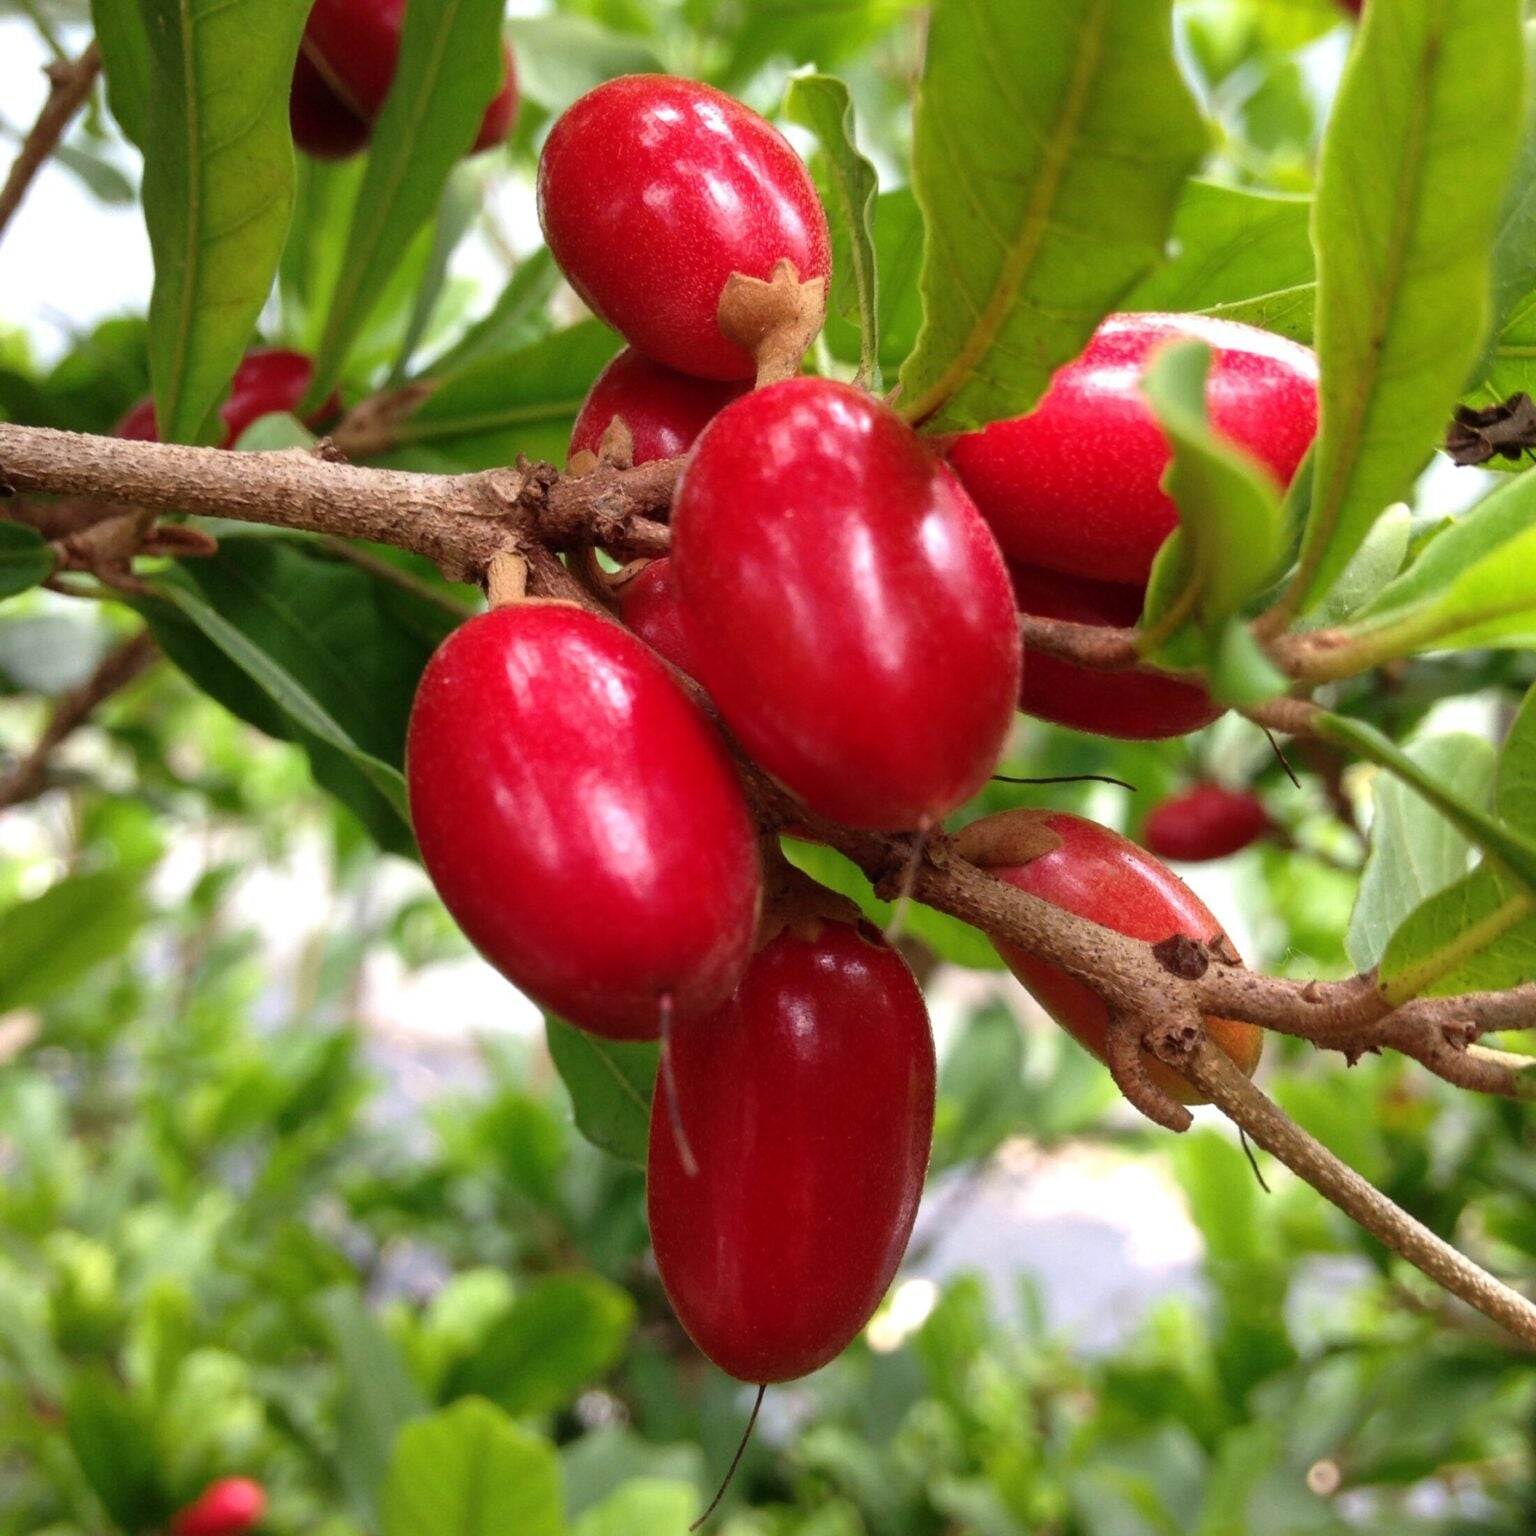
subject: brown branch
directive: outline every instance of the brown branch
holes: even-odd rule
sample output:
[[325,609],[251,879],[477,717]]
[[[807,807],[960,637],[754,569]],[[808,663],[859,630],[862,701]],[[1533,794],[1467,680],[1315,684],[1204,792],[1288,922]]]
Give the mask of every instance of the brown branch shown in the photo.
[[108,653],[87,682],[59,697],[47,726],[35,745],[8,773],[0,777],[0,811],[32,799],[46,789],[49,761],[56,748],[88,719],[99,705],[133,681],[158,659],[159,649],[147,629]]
[[1168,1034],[1155,1034],[1151,1042],[1158,1056],[1193,1081],[1207,1097],[1252,1138],[1393,1251],[1525,1342],[1536,1344],[1536,1305],[1473,1263],[1400,1208],[1283,1113],[1202,1034],[1192,1043]]
[[75,61],[58,61],[48,67],[50,91],[36,121],[24,140],[0,193],[0,237],[21,203],[36,174],[54,150],[68,124],[87,99],[101,67],[101,53],[95,39]]

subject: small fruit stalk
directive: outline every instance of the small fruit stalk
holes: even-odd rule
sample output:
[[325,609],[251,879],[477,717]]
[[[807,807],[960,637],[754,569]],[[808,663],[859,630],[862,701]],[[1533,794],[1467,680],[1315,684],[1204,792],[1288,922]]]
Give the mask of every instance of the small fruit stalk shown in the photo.
[[[985,818],[965,828],[957,839],[957,852],[1015,887],[1074,914],[1142,942],[1157,943],[1180,935],[1231,950],[1215,917],[1181,880],[1142,848],[1108,828],[1068,813],[1021,809]],[[999,955],[1045,1010],[1062,1027],[1101,1060],[1105,1059],[1110,1022],[1106,1005],[1094,991],[1059,968],[1013,946],[994,941]],[[1207,1017],[1206,1026],[1214,1043],[1251,1077],[1262,1053],[1263,1030],[1244,1022]],[[1188,1081],[1145,1051],[1142,1056],[1153,1085],[1185,1105],[1205,1102]]]
[[786,1381],[820,1368],[847,1347],[879,1305],[903,1256],[917,1211],[931,1145],[936,1073],[933,1041],[921,992],[903,961],[868,924],[811,916],[794,919],[756,955],[735,995],[712,1014],[677,1024],[670,1042],[678,1105],[698,1167],[687,1171],[660,1097],[652,1112],[646,1200],[658,1269],[677,1317],[702,1352],[728,1374],[755,1385]]
[[1148,814],[1141,839],[1148,850],[1164,858],[1185,862],[1201,862],[1222,859],[1240,851],[1272,832],[1274,826],[1261,800],[1249,790],[1235,790],[1209,783],[1196,785],[1161,802]]
[[266,1514],[267,1496],[261,1484],[249,1478],[229,1477],[212,1482],[194,1502],[177,1513],[170,1525],[171,1536],[241,1536],[259,1526]]

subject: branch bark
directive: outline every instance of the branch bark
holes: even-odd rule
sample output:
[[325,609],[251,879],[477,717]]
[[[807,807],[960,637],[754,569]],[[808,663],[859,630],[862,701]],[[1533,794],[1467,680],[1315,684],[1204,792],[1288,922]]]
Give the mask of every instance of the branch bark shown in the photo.
[[0,193],[0,237],[21,203],[36,174],[52,153],[68,124],[87,99],[101,68],[101,53],[95,39],[76,60],[58,62],[48,67],[51,89],[37,119],[23,142]]

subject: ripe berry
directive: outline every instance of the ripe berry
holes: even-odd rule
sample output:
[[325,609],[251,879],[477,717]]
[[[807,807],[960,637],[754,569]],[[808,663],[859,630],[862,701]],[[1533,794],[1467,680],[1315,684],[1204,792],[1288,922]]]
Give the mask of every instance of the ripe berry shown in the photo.
[[634,464],[679,456],[687,451],[709,420],[750,386],[746,381],[727,382],[698,378],[658,364],[631,348],[625,348],[608,364],[591,387],[574,425],[570,446],[571,456],[583,450],[598,453],[604,435],[615,416],[621,417],[632,437]]
[[[290,98],[290,123],[296,145],[307,153],[324,158],[341,158],[363,148],[388,94],[397,67],[405,0],[315,0],[305,28]],[[510,52],[503,46],[503,83],[485,112],[471,154],[503,142],[510,132],[517,110],[516,82]]]
[[[1036,650],[1031,652],[1020,692],[1020,708],[1031,716],[1084,732],[1132,740],[1156,740],[1185,734],[1209,725],[1224,712],[1200,685],[1142,673],[1094,671]],[[1034,616],[1116,628],[1134,626],[1143,608],[1144,592],[1140,587],[1098,582],[1009,561],[1009,571],[1020,611]]]
[[667,76],[637,75],[610,80],[581,98],[557,121],[541,154],[538,181],[540,219],[554,258],[587,305],[637,349],[669,367],[707,378],[744,380],[756,372],[752,356],[721,334],[716,320],[721,294],[733,271],[766,281],[782,258],[793,263],[801,280],[825,277],[831,268],[827,221],[811,178],[790,145],[769,123],[744,105],[707,85]]
[[[1188,886],[1149,853],[1110,829],[1067,813],[1022,809],[986,818],[963,830],[958,845],[960,853],[1017,888],[1124,935],[1153,944],[1180,933],[1205,943],[1221,933],[1220,924]],[[1108,1027],[1108,1009],[1096,993],[1053,965],[999,942],[997,952],[1051,1017],[1097,1057],[1104,1059]],[[1251,1077],[1262,1051],[1263,1030],[1243,1022],[1208,1017],[1206,1022],[1212,1041]],[[1204,1102],[1189,1082],[1155,1057],[1144,1055],[1153,1083],[1184,1104]]]
[[1289,482],[1316,433],[1317,359],[1305,346],[1250,326],[1193,315],[1113,315],[1100,326],[1082,356],[1058,371],[1034,412],[960,436],[949,447],[949,458],[1010,558],[1102,581],[1146,584],[1155,553],[1177,523],[1177,507],[1159,485],[1171,455],[1140,386],[1141,375],[1154,349],[1167,342],[1192,337],[1208,342],[1215,351],[1207,389],[1207,409],[1215,430],[1252,452],[1283,485]]
[[1200,784],[1162,802],[1148,814],[1143,833],[1144,846],[1158,856],[1185,862],[1199,862],[1224,858],[1243,849],[1266,834],[1272,825],[1262,802],[1250,791],[1234,791],[1215,784]]
[[450,913],[484,956],[537,1002],[576,1025],[613,1038],[654,1038],[666,994],[681,1017],[713,1008],[731,994],[751,955],[761,879],[754,826],[729,759],[707,721],[645,645],[621,628],[571,604],[529,601],[472,618],[447,639],[431,660],[419,686],[409,726],[407,768],[411,810],[423,861]]
[[909,427],[884,405],[850,386],[806,376],[754,391],[721,411],[695,444],[674,500],[672,562],[696,676],[711,694],[730,729],[761,765],[815,811],[854,826],[911,830],[941,818],[981,788],[1001,752],[1017,699],[1021,661],[1015,612],[1005,569],[985,524],[958,484]]
[[690,676],[694,675],[693,661],[684,630],[670,559],[662,558],[650,562],[620,589],[619,600],[620,615],[627,626],[661,656]]
[[699,1348],[724,1371],[748,1383],[772,1383],[804,1375],[833,1359],[863,1328],[892,1281],[912,1229],[930,1150],[935,1092],[934,1046],[921,993],[903,961],[870,926],[825,921],[814,939],[786,930],[756,955],[736,995],[711,1015],[678,1024],[671,1045],[679,1115],[698,1165],[696,1174],[686,1172],[659,1090],[651,1121],[647,1200],[657,1266],[677,1317]]
[[[313,378],[313,362],[305,355],[292,351],[271,349],[250,351],[239,365],[232,379],[230,393],[219,413],[226,427],[221,447],[231,448],[250,425],[266,414],[296,410]],[[116,427],[117,437],[146,441],[159,441],[153,401],[147,398],[133,407]],[[334,396],[307,420],[311,426],[338,412],[340,401]]]
[[195,1501],[180,1511],[173,1519],[171,1525],[172,1536],[239,1536],[260,1523],[266,1511],[266,1495],[262,1485],[248,1478],[230,1477],[212,1482]]

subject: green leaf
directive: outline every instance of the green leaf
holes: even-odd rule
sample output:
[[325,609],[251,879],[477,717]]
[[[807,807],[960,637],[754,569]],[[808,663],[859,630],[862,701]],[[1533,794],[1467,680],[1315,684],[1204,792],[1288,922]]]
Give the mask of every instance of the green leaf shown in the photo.
[[1080,352],[1100,320],[1161,258],[1181,184],[1206,150],[1206,130],[1173,57],[1169,0],[1088,0],[1032,8],[1028,25],[1021,25],[1017,0],[938,0],[933,9],[915,124],[914,185],[928,228],[921,285],[926,319],[916,349],[901,372],[901,408],[907,417],[941,431],[965,429],[1019,414],[1034,404],[1055,370]]
[[[922,213],[910,188],[904,187],[881,193],[876,197],[873,218],[875,263],[879,278],[877,289],[877,329],[879,362],[883,373],[895,372],[912,352],[923,321],[919,277],[923,256],[924,230]],[[835,309],[829,312],[824,334],[830,350],[840,359],[857,363],[862,356],[863,338],[860,326],[845,319]]]
[[395,431],[396,445],[406,448],[420,444],[443,445],[457,464],[466,469],[513,463],[519,451],[530,457],[563,461],[576,415],[593,381],[617,350],[613,333],[595,321],[587,321],[539,341],[521,351],[484,356],[447,377]]
[[1314,495],[1290,597],[1302,612],[1323,598],[1387,504],[1403,499],[1436,442],[1482,345],[1488,322],[1489,258],[1522,110],[1522,48],[1519,0],[1490,0],[1470,7],[1455,0],[1399,0],[1368,7],[1332,115],[1323,151],[1312,231],[1319,267],[1317,342],[1322,374]]
[[1305,316],[1303,340],[1310,341],[1315,264],[1310,239],[1311,198],[1259,193],[1196,179],[1188,182],[1174,216],[1171,241],[1175,254],[1140,283],[1120,303],[1121,310],[1136,312],[1198,312],[1245,320],[1292,336],[1298,322],[1265,325],[1255,314],[1270,312],[1279,317]]
[[392,1487],[394,1472],[392,1453],[404,1425],[424,1414],[429,1406],[411,1379],[393,1341],[367,1309],[358,1292],[337,1288],[319,1298],[319,1307],[335,1342],[340,1374],[340,1398],[336,1411],[338,1467],[351,1505],[370,1527],[383,1500],[388,1475]]
[[[1393,933],[1413,909],[1466,874],[1472,852],[1471,842],[1436,810],[1396,779],[1383,772],[1375,780],[1369,851],[1345,942],[1351,963],[1361,972],[1379,963]],[[1408,755],[1432,778],[1456,785],[1469,804],[1483,806],[1493,783],[1495,752],[1487,741],[1462,732],[1430,737],[1407,748]]]
[[152,56],[142,199],[156,271],[150,311],[150,357],[160,436],[165,441],[199,440],[251,339],[253,327],[271,288],[293,207],[295,171],[287,108],[292,72],[308,5],[305,0],[137,0]]
[[0,522],[0,600],[36,586],[52,574],[55,562],[53,553],[37,531],[19,523]]
[[392,387],[404,382],[413,356],[427,331],[447,280],[451,258],[481,210],[482,192],[473,170],[461,168],[447,180],[433,230],[433,239],[388,383]]
[[560,114],[582,95],[607,80],[624,74],[662,73],[664,67],[651,47],[638,39],[608,29],[592,19],[580,15],[558,14],[549,16],[508,18],[507,31],[516,60],[519,94],[552,114]]
[[686,1529],[698,1512],[698,1493],[690,1483],[653,1478],[631,1480],[580,1518],[572,1528],[572,1536],[675,1536]]
[[635,1323],[635,1305],[627,1293],[595,1274],[575,1273],[544,1278],[527,1290],[487,1332],[474,1355],[455,1366],[444,1389],[447,1396],[484,1394],[510,1413],[521,1415],[550,1411],[570,1401],[584,1387],[607,1372],[621,1355]]
[[125,136],[142,151],[147,140],[150,90],[150,55],[148,38],[139,8],[122,0],[91,0],[91,14],[102,58],[107,104]]
[[877,391],[881,388],[878,325],[878,287],[873,230],[878,177],[872,164],[858,150],[852,101],[845,83],[833,76],[813,74],[792,78],[785,101],[785,117],[814,132],[823,150],[817,165],[818,181],[824,185],[833,245],[833,302],[840,314],[858,323],[861,333],[860,366],[856,382]]
[[468,328],[460,339],[423,371],[428,375],[450,375],[492,354],[513,352],[526,348],[549,332],[547,306],[559,283],[560,274],[547,247],[542,247],[521,263],[489,312]]
[[606,1153],[643,1167],[647,1158],[651,1105],[658,1063],[658,1047],[653,1044],[608,1041],[576,1029],[553,1017],[545,1018],[549,1053],[572,1099],[576,1125],[586,1139]]
[[70,1380],[65,1405],[65,1435],[83,1474],[115,1526],[124,1531],[136,1532],[153,1529],[170,1514],[154,1439],[154,1426],[145,1402],[126,1393],[103,1367],[91,1366],[83,1368]]
[[1335,626],[1362,610],[1375,601],[1399,573],[1408,554],[1413,532],[1412,512],[1406,504],[1398,503],[1380,517],[1322,602],[1296,628],[1303,629]]
[[1281,498],[1269,477],[1248,453],[1213,432],[1206,419],[1205,389],[1213,353],[1204,342],[1182,342],[1160,349],[1143,375],[1142,388],[1174,452],[1163,485],[1178,505],[1180,524],[1160,558],[1159,578],[1142,624],[1168,638],[1191,621],[1211,636],[1271,581],[1284,554],[1285,534]]
[[399,64],[377,122],[318,356],[307,404],[322,402],[338,382],[351,351],[407,248],[437,210],[450,172],[475,139],[485,109],[500,86],[502,61],[500,29],[504,0],[410,0],[403,20]]
[[0,911],[0,1014],[23,1006],[35,1006],[71,989],[90,969],[120,955],[135,939],[144,913],[137,874],[115,869],[65,877],[38,896]]

